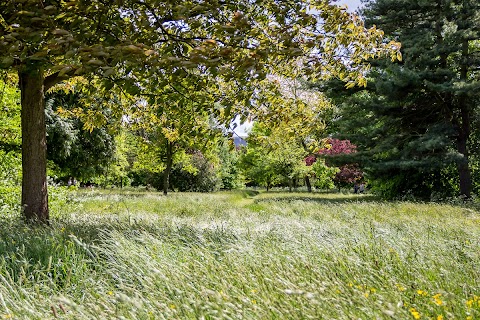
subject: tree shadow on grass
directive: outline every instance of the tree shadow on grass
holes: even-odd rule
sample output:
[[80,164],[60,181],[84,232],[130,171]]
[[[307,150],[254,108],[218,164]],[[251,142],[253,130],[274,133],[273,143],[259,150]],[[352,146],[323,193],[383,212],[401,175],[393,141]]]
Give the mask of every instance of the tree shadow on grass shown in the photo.
[[254,199],[254,203],[263,203],[275,201],[276,202],[285,202],[290,203],[295,201],[314,202],[321,204],[332,204],[355,203],[373,203],[386,202],[379,197],[374,195],[348,195],[320,194],[300,194],[296,193],[291,195],[284,193],[279,193],[271,192],[263,194],[263,197]]

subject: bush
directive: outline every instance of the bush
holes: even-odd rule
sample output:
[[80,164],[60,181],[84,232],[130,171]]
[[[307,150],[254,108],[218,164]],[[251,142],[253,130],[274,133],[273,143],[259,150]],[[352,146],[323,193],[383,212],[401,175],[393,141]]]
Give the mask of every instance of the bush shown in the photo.
[[9,214],[20,211],[19,210],[21,190],[20,188],[21,184],[21,157],[19,153],[15,152],[6,152],[0,149],[0,215]]

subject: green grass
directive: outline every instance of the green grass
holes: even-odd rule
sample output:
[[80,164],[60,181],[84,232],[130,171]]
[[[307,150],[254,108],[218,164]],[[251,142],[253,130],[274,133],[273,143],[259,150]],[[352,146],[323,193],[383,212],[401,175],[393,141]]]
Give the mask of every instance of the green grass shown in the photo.
[[241,319],[405,319],[480,319],[480,214],[472,209],[449,205],[402,202],[382,202],[372,196],[287,193],[222,192],[213,194],[177,193],[164,197],[156,193],[138,192],[79,192],[55,210],[51,228],[31,228],[9,216],[0,220],[0,319]]

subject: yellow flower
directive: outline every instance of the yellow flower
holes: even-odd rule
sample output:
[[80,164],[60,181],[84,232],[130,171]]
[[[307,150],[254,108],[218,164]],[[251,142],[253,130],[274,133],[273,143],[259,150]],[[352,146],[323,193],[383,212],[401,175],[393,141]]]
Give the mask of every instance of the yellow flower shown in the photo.
[[438,315],[437,318],[437,320],[443,320],[444,319],[443,315]]
[[436,305],[440,306],[444,304],[442,300],[440,299],[441,293],[439,293],[433,296],[433,297],[435,304],[438,304]]
[[406,290],[407,289],[400,284],[396,284],[397,287],[399,291],[403,291],[402,292]]
[[12,319],[13,317],[13,315],[11,314],[5,314],[1,317],[4,319]]
[[428,292],[421,290],[417,290],[417,294],[423,296],[428,296]]
[[414,318],[415,319],[420,319],[421,317],[419,312],[414,308],[410,308],[409,310],[412,315]]
[[108,291],[107,294],[107,295],[111,295],[109,296],[113,295],[113,292],[112,291]]
[[468,300],[466,301],[466,305],[469,309],[470,308],[478,306],[480,307],[480,297],[475,295],[474,295],[473,299]]
[[367,290],[364,294],[365,298],[368,298],[369,297],[369,293]]

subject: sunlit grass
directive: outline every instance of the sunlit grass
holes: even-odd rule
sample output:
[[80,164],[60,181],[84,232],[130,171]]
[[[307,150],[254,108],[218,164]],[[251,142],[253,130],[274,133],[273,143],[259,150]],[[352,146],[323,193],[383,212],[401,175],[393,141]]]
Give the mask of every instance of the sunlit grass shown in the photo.
[[31,319],[61,318],[66,319],[240,319],[480,319],[480,214],[474,210],[457,206],[406,202],[382,202],[369,195],[227,192],[213,194],[175,193],[165,197],[157,193],[132,191],[124,192],[109,191],[80,192],[55,214],[51,228],[30,228],[8,216],[2,220],[0,247],[0,318]]

